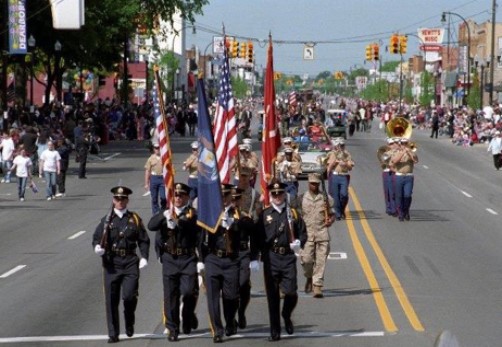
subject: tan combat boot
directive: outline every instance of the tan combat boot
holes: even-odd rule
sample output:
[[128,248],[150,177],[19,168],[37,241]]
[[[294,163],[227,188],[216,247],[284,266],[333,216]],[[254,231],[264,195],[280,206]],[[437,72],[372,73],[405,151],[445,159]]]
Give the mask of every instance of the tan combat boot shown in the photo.
[[313,286],[313,293],[314,291],[313,297],[316,298],[323,298],[322,286]]
[[311,293],[312,291],[312,278],[307,278],[304,290],[306,294],[307,293]]

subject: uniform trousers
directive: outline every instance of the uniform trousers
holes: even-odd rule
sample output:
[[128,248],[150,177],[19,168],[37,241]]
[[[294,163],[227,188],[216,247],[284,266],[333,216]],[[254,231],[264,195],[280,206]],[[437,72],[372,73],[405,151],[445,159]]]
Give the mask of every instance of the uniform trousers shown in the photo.
[[383,171],[382,174],[383,186],[384,194],[386,209],[386,213],[390,215],[392,215],[396,213],[395,197],[393,179],[393,172],[391,171]]
[[[165,186],[162,175],[150,175],[150,184],[151,206],[153,215],[157,214],[160,210],[166,208],[166,201]],[[158,204],[160,200],[160,205]]]
[[241,251],[239,254],[239,296],[238,311],[239,315],[244,315],[246,309],[250,301],[251,293],[250,268],[250,251]]
[[409,217],[409,211],[411,204],[412,200],[412,196],[414,184],[414,176],[406,176],[394,175],[395,179],[395,195],[396,205],[400,220],[404,218]]
[[214,335],[223,336],[224,332],[224,328],[222,323],[220,305],[220,297],[223,297],[223,311],[226,324],[233,327],[237,310],[237,303],[239,296],[239,259],[236,257],[219,257],[213,254],[208,254],[205,259],[205,281],[210,321],[210,327]]
[[121,289],[124,311],[125,327],[133,326],[135,322],[135,311],[137,306],[139,282],[139,258],[135,255],[128,255],[124,257],[111,256],[110,261],[104,264],[104,271],[105,301],[107,318],[108,332],[108,336],[118,336],[120,332],[120,324],[118,308],[120,301]]
[[189,193],[190,199],[190,201],[193,201],[198,195],[198,179],[193,177],[189,177],[188,180],[187,184],[191,189]]
[[280,335],[281,330],[280,319],[281,310],[280,309],[280,288],[284,294],[284,301],[282,311],[283,318],[290,319],[292,313],[298,301],[297,286],[297,277],[296,256],[293,252],[286,254],[279,254],[269,251],[263,255],[264,280],[267,296],[270,326],[270,331],[272,336],[276,335]]
[[329,191],[334,200],[335,214],[337,219],[341,218],[345,213],[345,209],[348,203],[348,188],[350,179],[350,175],[339,175],[331,174],[329,180]]
[[301,261],[304,272],[304,276],[307,278],[312,278],[312,282],[314,286],[318,286],[322,287],[324,283],[324,276],[326,264],[326,261],[330,251],[330,241],[307,241],[301,253]]
[[86,167],[88,155],[88,151],[86,150],[80,150],[78,151],[79,159],[79,172],[78,177],[81,178],[85,178],[86,176]]
[[168,253],[164,253],[161,258],[162,262],[163,287],[164,293],[164,311],[165,325],[171,334],[175,333],[178,334],[180,330],[180,301],[182,296],[183,304],[182,316],[184,326],[191,326],[196,304],[198,291],[197,260],[196,255],[186,255],[174,256]]

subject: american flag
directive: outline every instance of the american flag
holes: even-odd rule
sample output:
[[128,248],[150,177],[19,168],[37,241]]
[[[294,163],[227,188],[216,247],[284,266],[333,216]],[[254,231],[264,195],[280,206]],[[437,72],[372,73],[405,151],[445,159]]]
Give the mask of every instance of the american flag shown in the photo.
[[222,68],[220,75],[220,83],[214,123],[214,134],[216,150],[216,155],[221,183],[230,183],[230,160],[238,154],[236,121],[233,95],[230,80],[230,71],[227,53],[225,49]]
[[297,105],[297,96],[295,91],[291,91],[288,96],[289,104],[290,105],[296,107]]
[[155,75],[155,81],[152,92],[154,111],[154,118],[157,131],[159,135],[159,144],[163,170],[163,179],[165,188],[167,207],[169,207],[174,197],[174,179],[175,173],[172,161],[172,156],[170,140],[167,125],[164,114],[164,108],[162,100],[162,97],[159,97],[158,84],[158,73],[156,70]]

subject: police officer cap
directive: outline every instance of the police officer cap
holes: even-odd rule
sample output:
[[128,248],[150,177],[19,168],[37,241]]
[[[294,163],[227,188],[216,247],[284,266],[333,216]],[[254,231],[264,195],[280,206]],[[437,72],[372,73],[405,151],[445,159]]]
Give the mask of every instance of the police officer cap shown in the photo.
[[189,186],[183,183],[175,183],[174,186],[174,193],[177,194],[186,194],[188,195],[191,189]]
[[221,192],[225,195],[231,193],[232,189],[233,187],[234,189],[234,186],[230,184],[221,184]]
[[287,185],[281,182],[274,182],[268,185],[268,189],[270,193],[284,193],[287,186]]
[[308,182],[311,183],[321,183],[321,178],[320,174],[316,173],[312,173],[308,175]]
[[231,190],[232,199],[233,198],[237,198],[242,196],[243,189],[235,187],[234,186]]
[[197,141],[195,141],[191,143],[191,148],[194,149],[198,149],[199,145]]
[[127,197],[133,193],[132,190],[124,186],[118,186],[114,187],[110,190],[114,197]]

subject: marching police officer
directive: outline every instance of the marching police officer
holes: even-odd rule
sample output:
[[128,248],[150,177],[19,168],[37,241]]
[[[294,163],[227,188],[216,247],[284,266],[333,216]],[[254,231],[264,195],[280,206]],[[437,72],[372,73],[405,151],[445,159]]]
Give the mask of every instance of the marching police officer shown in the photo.
[[197,263],[198,259],[196,252],[199,248],[201,239],[200,229],[197,225],[196,210],[189,205],[189,197],[190,187],[182,183],[174,183],[174,208],[162,211],[153,216],[148,224],[148,229],[156,231],[155,249],[162,264],[164,299],[164,310],[165,324],[168,331],[168,341],[177,341],[180,330],[180,303],[183,303],[182,315],[183,323],[182,328],[184,334],[190,334],[192,329],[199,325],[194,311],[197,303],[198,293]]
[[[238,210],[232,206],[232,190],[233,186],[229,184],[222,184],[223,203],[224,209],[220,224],[214,233],[205,230],[204,239],[204,244],[202,249],[205,272],[205,282],[207,297],[210,322],[213,332],[213,343],[219,343],[223,342],[223,334],[230,336],[236,334],[235,316],[238,308],[239,290],[239,266],[240,232],[238,228],[238,222],[241,216]],[[223,326],[220,311],[220,296],[223,300],[223,311],[226,324],[225,329]]]
[[[250,271],[259,272],[258,252],[255,228],[255,223],[249,211],[242,208],[244,190],[239,188],[232,188],[232,199],[234,208],[239,211],[241,217],[238,222],[239,223],[240,237],[239,262],[240,267],[239,276],[239,292],[238,315],[238,327],[243,330],[247,325],[247,320],[245,314],[246,309],[250,301],[251,295],[251,290]],[[249,171],[245,170],[246,174],[244,176],[242,170],[240,177],[249,180]],[[248,203],[246,198],[246,208]]]
[[[286,184],[279,182],[272,182],[268,187],[271,197],[271,206],[266,208],[261,214],[258,223],[257,231],[259,235],[260,247],[263,261],[265,285],[267,297],[270,325],[270,334],[269,341],[278,341],[281,337],[280,315],[283,317],[286,331],[290,335],[294,333],[294,327],[291,318],[292,313],[298,301],[296,255],[295,255],[306,242],[306,229],[304,221],[298,213],[286,203]],[[280,289],[284,294],[284,302],[281,314],[280,305]]]
[[345,217],[345,210],[349,199],[348,192],[348,188],[350,180],[350,172],[354,166],[350,153],[345,148],[345,142],[343,138],[339,138],[333,141],[334,149],[328,156],[328,162],[327,169],[329,180],[329,185],[330,195],[334,198],[336,219],[340,220]]
[[[93,236],[92,245],[96,254],[102,257],[102,265],[104,269],[104,286],[107,321],[109,338],[108,343],[114,343],[119,341],[120,326],[118,309],[122,289],[126,334],[130,337],[134,335],[135,313],[138,299],[139,277],[139,269],[144,268],[148,263],[150,239],[140,217],[134,212],[129,211],[127,207],[132,190],[124,186],[118,186],[111,189],[113,196],[112,207],[108,214],[104,217],[96,228]],[[137,254],[136,248],[139,248],[141,259]]]

